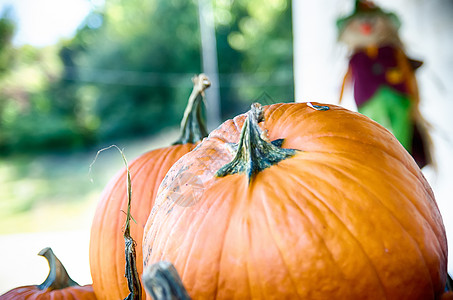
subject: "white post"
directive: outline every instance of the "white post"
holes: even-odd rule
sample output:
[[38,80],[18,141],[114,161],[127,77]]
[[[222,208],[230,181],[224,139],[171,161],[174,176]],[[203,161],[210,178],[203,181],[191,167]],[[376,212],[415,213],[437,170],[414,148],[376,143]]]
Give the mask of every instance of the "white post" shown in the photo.
[[220,102],[219,77],[218,72],[218,66],[217,53],[214,18],[211,0],[198,0],[199,18],[202,53],[202,66],[203,72],[207,75],[211,82],[211,87],[205,91],[206,95],[207,125],[209,131],[219,126],[221,121]]
[[292,0],[293,29],[294,65],[295,96],[296,102],[316,101],[326,103],[337,104],[342,80],[343,72],[346,72],[345,66],[347,66],[345,54],[341,52],[342,48],[336,44],[336,25],[335,21],[340,11],[339,5],[345,4],[330,0],[324,0],[310,1]]

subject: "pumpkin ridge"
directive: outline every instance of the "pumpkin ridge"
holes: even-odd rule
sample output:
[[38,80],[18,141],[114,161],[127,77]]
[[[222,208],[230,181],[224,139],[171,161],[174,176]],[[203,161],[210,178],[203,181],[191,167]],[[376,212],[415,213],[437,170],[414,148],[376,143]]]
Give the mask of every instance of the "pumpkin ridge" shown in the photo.
[[[428,218],[423,212],[425,211],[414,203],[404,190],[397,189],[397,191],[401,192],[402,196],[406,199],[406,204],[410,204],[424,221],[429,225],[430,230],[436,238],[438,245],[441,245],[441,242],[439,240],[439,232],[434,231],[433,227],[431,220],[433,218]],[[342,158],[354,163],[356,166],[360,165],[360,168],[375,171],[375,170],[353,159],[347,157]],[[385,171],[384,175],[390,177],[396,180],[400,178],[393,173]],[[335,167],[336,170],[350,178],[354,178],[352,173],[346,173],[339,169],[340,168]],[[373,197],[379,199],[378,201],[387,208],[382,202],[379,197],[379,196],[372,192]],[[360,183],[360,180],[354,180],[354,182],[358,182],[360,186],[364,189],[366,188]],[[414,179],[418,180],[422,184],[420,178],[411,173],[411,175],[414,175]],[[403,226],[398,219],[398,222],[403,229],[406,230],[404,226]],[[330,165],[322,164],[328,167],[332,168],[334,167]],[[392,210],[388,209],[389,213],[394,214]],[[396,190],[393,186],[391,190]],[[322,163],[315,162],[321,165]],[[409,235],[412,239],[414,238],[410,235]]]
[[[173,207],[177,206],[177,203],[168,199],[167,200],[161,203],[160,206],[161,207],[165,206],[165,210],[173,209]],[[189,210],[185,209],[184,209],[182,213],[180,214],[176,220],[173,220],[173,225],[179,223],[180,219],[182,219],[188,212],[189,214]],[[167,246],[170,241],[170,239],[166,239],[163,244],[162,243],[157,247],[164,250],[167,249]],[[166,216],[162,217],[162,223],[163,223],[167,224],[168,220],[172,221],[171,215],[167,214]],[[181,278],[181,279],[184,277],[185,269],[185,265],[183,271],[179,270]],[[171,236],[176,228],[176,226],[172,226],[169,236]],[[188,231],[192,230],[190,226],[187,230]],[[179,253],[176,258],[176,261],[179,257]],[[160,228],[159,228],[157,233],[160,232]],[[185,238],[189,238],[188,234]],[[181,243],[184,243],[185,239],[184,241]]]
[[[27,298],[31,295],[36,294],[28,288],[31,286],[25,286],[21,288],[16,290],[18,294],[17,296],[22,296],[23,298]],[[41,290],[40,292],[42,292]]]
[[[268,120],[272,123],[276,123],[270,127],[274,127],[277,122],[280,128],[280,125],[285,125],[286,120],[291,120],[290,116],[294,112],[298,113],[297,112],[297,108],[295,105],[287,104],[282,104],[282,105],[276,108],[277,109],[272,109],[271,114],[272,115],[277,111],[283,107],[285,106],[289,106],[288,110],[290,115],[289,116],[286,114],[281,116],[285,119],[282,121],[277,120],[277,121],[270,119],[266,118],[266,120]],[[338,132],[337,135],[333,136],[327,135],[320,135],[319,137],[327,136],[329,137],[342,138],[355,141],[360,142],[367,145],[372,145],[368,143],[363,143],[363,141],[358,139],[354,139],[353,136],[347,136],[342,137],[338,136]],[[366,118],[361,115],[360,116],[361,118],[365,120],[365,122],[370,124],[374,124],[375,122],[370,119]],[[304,117],[304,121],[312,116],[314,117],[316,115],[308,113],[303,113]],[[386,130],[384,131],[388,131],[384,128],[380,128],[381,131]],[[300,103],[299,105],[306,104],[304,103]],[[340,109],[336,109],[334,110],[341,111]],[[329,108],[333,109],[336,107],[331,107]],[[318,136],[314,137],[318,139]],[[310,138],[311,141],[314,138]],[[411,172],[414,173],[413,169]],[[301,114],[302,115],[303,114],[299,112],[299,114]],[[385,148],[381,148],[379,149],[383,149]]]
[[[271,121],[275,122],[275,123],[273,127],[277,124],[283,128],[288,127],[287,122],[291,122],[291,120],[297,119],[299,114],[301,114],[297,107],[295,106],[287,105],[284,104],[274,110],[274,112],[278,112],[279,110],[283,110],[282,115],[283,119],[281,122],[279,117],[279,119],[272,119],[268,120]],[[316,117],[316,114],[312,114],[304,112],[302,115],[303,115],[303,120],[304,122],[308,122],[310,118]],[[306,103],[300,104],[301,106]]]
[[[130,168],[131,175],[132,185],[134,184],[134,179],[137,177],[142,177],[148,178],[151,173],[153,173],[155,164],[153,163],[153,168],[146,168],[150,162],[148,157],[147,159],[147,154],[149,154],[154,151],[159,151],[164,149],[156,149],[144,154],[143,155],[143,159],[138,159],[141,163],[140,165],[136,167],[136,170],[134,170],[134,162],[131,163]],[[144,190],[148,188],[146,185],[141,185],[138,187],[142,188],[137,191],[137,187],[133,189],[137,192],[134,192],[140,194],[144,194]],[[162,150],[163,154],[164,155],[168,154],[163,151]],[[148,171],[147,172],[143,174],[144,170]],[[124,166],[124,171],[126,171],[125,167]],[[153,162],[156,160],[154,158]]]
[[[319,237],[320,241],[322,241],[324,247],[327,253],[331,259],[332,264],[336,266],[338,270],[339,274],[342,274],[344,279],[348,280],[346,275],[342,269],[338,267],[338,263],[329,247],[328,247],[325,239],[323,235],[317,230],[309,232]],[[297,201],[295,201],[293,197],[287,197],[289,201],[293,202],[295,207],[299,210],[301,214],[313,228],[317,228],[310,219],[304,212],[302,208]],[[319,216],[323,216],[323,212],[319,209],[318,205],[316,205],[305,196],[303,195],[305,199],[310,211],[314,212],[316,211]],[[334,212],[333,214],[341,225],[346,226],[337,216]],[[304,186],[307,193],[314,195],[312,191],[306,186]],[[325,204],[320,201],[316,201],[319,203],[330,211],[331,211]],[[290,195],[289,194],[287,189],[283,189],[286,195]],[[383,285],[379,279],[379,284],[382,288]],[[320,220],[322,219],[317,216],[315,218]],[[364,256],[368,259],[368,257],[364,252]],[[325,218],[321,220],[323,221],[325,222]],[[290,172],[289,170],[285,175]],[[268,189],[271,191],[273,189]],[[353,234],[349,232],[350,235]],[[331,226],[328,227],[332,228]],[[382,293],[385,294],[385,292]]]
[[231,141],[231,137],[229,135],[233,134],[232,131],[239,132],[240,132],[241,128],[237,123],[237,121],[241,121],[239,117],[236,121],[236,118],[224,122],[229,124],[229,129],[227,133],[228,135],[226,138],[224,132],[221,133],[215,132],[216,135],[210,136],[209,137],[210,140],[217,142],[229,144],[232,143],[237,143],[237,140]]
[[[228,223],[225,229],[225,233],[223,236],[223,241],[221,251],[218,257],[219,257],[218,261],[219,269],[220,271],[221,260],[223,252],[223,245],[225,244],[226,240],[227,233],[231,223],[231,216],[233,212],[233,208],[230,208],[229,213]],[[200,233],[201,229],[205,228],[204,227],[205,221],[209,218],[204,218],[202,222],[199,224],[197,224],[197,231],[193,234],[193,239],[197,241],[197,237]],[[185,263],[183,268],[181,272],[181,278],[184,278],[185,276],[190,259],[185,259]],[[188,252],[185,257],[190,257],[192,252],[194,248],[195,243],[190,243],[190,247]],[[215,295],[217,294],[219,278],[220,278],[219,274],[217,274],[215,289]],[[185,210],[178,218],[178,219],[177,223],[179,220],[188,210]],[[187,235],[184,241],[192,237],[192,236]],[[212,209],[209,209],[207,214],[212,213]],[[204,248],[208,251],[209,249]],[[191,228],[188,229],[191,230]]]
[[[250,259],[247,259],[247,263],[244,269],[247,275],[247,277],[246,275],[247,281],[248,291],[251,298],[255,298],[254,295],[252,286],[251,281],[251,273],[249,268],[250,268],[251,263]],[[247,236],[248,242],[248,248],[250,251],[251,237],[250,223],[248,222],[247,222],[247,226],[248,232]],[[246,188],[245,193],[247,193],[247,199],[251,193],[252,188]],[[235,211],[232,207],[230,216],[233,215]],[[253,181],[250,187],[252,187],[256,184]],[[231,222],[232,218],[230,217],[230,219],[229,224],[230,226]],[[239,199],[239,197],[235,197],[235,199]],[[262,297],[263,293],[260,293],[261,297]],[[236,189],[236,193],[237,195],[237,191]],[[249,256],[250,258],[250,253]]]
[[[89,254],[90,266],[92,269],[93,265],[101,266],[99,260],[93,260],[93,258],[91,252],[92,250],[90,249],[90,255]],[[103,226],[103,221],[102,223],[103,217],[103,216],[96,218],[96,213],[92,224],[92,226],[97,223],[101,224],[98,226]],[[93,238],[99,239],[100,238],[97,232],[90,232],[90,239]],[[96,211],[101,208],[101,204],[99,201],[98,204],[96,206]],[[110,189],[108,195],[109,195],[113,192]],[[102,280],[100,285],[103,287],[103,283]],[[102,202],[102,206],[105,206],[104,202],[103,204]],[[90,248],[93,247],[90,244]]]
[[[395,156],[388,152],[385,148],[381,147],[377,148],[374,144],[366,142],[361,139],[357,139],[350,136],[340,136],[336,133],[334,134],[329,135],[325,134],[322,134],[310,137],[310,141],[315,141],[324,138],[343,140],[345,140],[363,145],[371,146],[378,149],[382,152],[396,160],[400,162],[402,160],[398,160]],[[403,164],[411,173],[415,175],[413,168],[409,168],[409,166],[405,164]],[[339,152],[332,152],[335,153],[342,153],[349,154],[351,153],[345,151],[343,152],[337,151]],[[319,151],[310,151],[313,152],[332,153],[331,151],[327,152]]]
[[[181,278],[184,278],[187,267],[188,261],[187,257],[190,256],[190,253],[192,250],[192,246],[188,253],[186,251],[185,253],[179,252],[176,255],[175,262],[179,261],[181,256],[184,255],[184,259],[185,263],[182,270],[180,267],[179,271],[181,275]],[[159,211],[166,211],[171,207],[168,205],[178,205],[170,200],[167,200],[159,204]],[[177,224],[181,218],[185,217],[186,218],[191,218],[186,216],[186,213],[192,213],[188,209],[184,209],[180,214],[176,220],[170,220],[173,224]],[[166,239],[164,245],[160,239],[160,243],[154,247],[160,251],[166,251],[169,240],[170,239]],[[169,218],[169,215],[164,215],[162,213],[157,213],[159,214],[153,216],[153,218],[157,217],[161,217],[163,215],[163,218],[161,221],[162,224],[168,224],[167,218]],[[188,242],[185,242],[189,239],[194,239],[193,235],[186,235],[185,239],[180,243],[183,244]],[[175,229],[177,227],[170,224],[171,230],[169,234],[170,236]],[[157,259],[167,258],[161,256]],[[154,236],[158,233],[152,232]],[[198,228],[201,229],[202,225],[198,226]],[[160,232],[160,227],[156,229]],[[190,232],[191,230],[190,228],[186,229]],[[193,242],[189,245],[193,246]],[[216,286],[215,286],[217,291],[217,284]],[[194,235],[199,234],[195,233]]]
[[[170,148],[170,151],[167,151],[166,155],[164,159],[164,163],[161,163],[160,166],[158,173],[158,177],[160,177],[164,178],[169,169],[166,163],[169,160],[173,157],[175,152],[179,152],[179,150],[180,144],[179,147],[174,147]],[[155,190],[154,194],[158,194],[157,193],[160,186],[161,182],[159,182],[156,189]],[[183,145],[185,146],[188,145],[192,145],[194,144],[188,143],[187,143]],[[164,167],[168,169],[167,170],[163,171]],[[155,198],[155,195],[154,196],[153,198]],[[155,199],[153,199],[154,202]],[[159,176],[162,175],[164,176]]]
[[[185,277],[186,272],[188,263],[189,263],[189,259],[185,259],[185,263],[181,271],[180,270],[180,275],[182,279]],[[187,210],[186,210],[178,216],[178,219],[174,221],[174,223],[178,223],[181,218],[186,215]],[[193,243],[191,243],[191,246],[188,252],[189,253],[184,253],[185,257],[185,258],[189,257],[193,249]],[[167,239],[162,249],[167,249],[167,244],[168,246],[169,239]],[[184,244],[185,242],[189,237],[189,235],[186,235],[186,238],[183,240],[181,244]],[[175,260],[177,262],[180,256],[180,253],[179,252]],[[174,232],[174,228],[172,228],[172,229],[170,232],[170,237],[172,232]],[[191,227],[190,228],[189,226],[188,231],[190,231]],[[197,228],[200,229],[200,227]]]
[[[154,168],[156,164],[153,164],[153,168],[145,168],[147,164],[147,163],[142,165],[141,169],[136,170],[135,174],[133,173],[132,166],[130,167],[131,169],[131,184],[134,192],[135,189],[135,194],[142,195],[146,194],[146,190],[150,190],[150,187],[146,184],[139,184],[138,186],[134,186],[134,179],[137,178],[149,178],[152,173],[153,175]],[[141,239],[138,239],[138,237],[133,238],[135,239],[137,243],[141,243]],[[139,213],[146,210],[140,209],[139,209]],[[142,224],[137,223],[136,225],[138,226],[142,226]],[[137,218],[137,216],[132,215],[132,217]],[[137,257],[137,262],[138,260],[138,255]],[[137,206],[134,207],[137,209]],[[149,163],[148,159],[147,162]]]
[[[298,105],[289,105],[286,103],[281,103],[274,106],[272,104],[272,111],[265,116],[265,120],[267,120],[271,122],[278,122],[282,123],[287,121],[286,120],[290,119],[290,117],[293,117],[293,114],[297,114],[299,109],[295,106],[303,105],[305,103],[296,104]],[[277,120],[281,117],[275,119],[273,118],[276,113],[280,113],[281,110],[281,112],[282,117],[284,114],[284,120],[282,121]],[[269,112],[269,110],[264,111]],[[266,106],[269,107],[271,106]]]
[[[298,202],[294,200],[294,197],[290,196],[289,192],[286,188],[282,189],[285,194],[288,201],[293,203],[295,208],[299,211],[300,215],[311,228],[315,228],[316,229],[310,232],[318,237],[322,242],[325,249],[331,259],[333,265],[339,266],[336,261],[332,252],[328,246],[324,237],[319,231],[315,225],[312,221],[307,215],[302,208]],[[323,216],[323,214],[319,208],[308,200],[305,196],[302,196],[309,207],[308,209],[311,211],[316,211],[318,216]],[[277,197],[273,189],[269,185],[267,192],[271,193]],[[342,269],[338,268],[339,273],[346,277]],[[325,222],[325,218],[322,219],[316,216],[317,219]],[[307,189],[305,190],[309,193],[312,192]],[[287,170],[290,172],[292,170]],[[285,173],[285,177],[286,175],[288,173]]]
[[[116,268],[113,270],[115,270],[115,274],[114,278],[118,278],[118,277],[120,273],[124,277],[125,272],[124,267],[124,265],[116,264],[115,263]],[[114,256],[115,257],[119,257],[124,256],[125,248],[123,244],[122,246],[118,247],[114,247],[114,252],[116,252]],[[123,218],[120,217],[116,217],[114,221],[115,227],[118,228],[118,233],[122,233],[122,226],[123,224],[119,221]],[[124,241],[124,237],[120,234],[116,234],[114,240],[114,245],[118,245],[119,241]],[[121,210],[124,202],[123,201],[125,200],[127,201],[126,197],[123,198],[126,198],[122,201],[120,201],[121,204],[122,205],[118,207],[118,214],[122,215],[125,212]],[[123,294],[122,293],[121,289],[119,284],[115,285],[119,295]],[[114,201],[108,201],[111,203]]]
[[[153,203],[153,207],[152,207],[150,212],[149,214],[150,216],[154,214],[156,209],[154,207],[157,205],[162,206],[163,203]],[[147,221],[144,228],[144,231],[147,231],[147,227],[151,227],[152,226],[147,226],[148,222],[149,221]],[[167,159],[169,155],[169,154],[167,151],[166,154],[165,159]],[[170,147],[179,146],[181,145],[179,145],[175,145],[173,146]],[[143,185],[141,186],[145,186],[147,185]],[[161,171],[160,169],[159,172]],[[157,190],[156,193],[158,192]]]
[[[435,231],[432,223],[434,222],[433,218],[427,216],[423,213],[425,210],[416,205],[408,195],[405,190],[396,189],[395,187],[391,186],[391,189],[401,192],[402,197],[406,200],[405,204],[413,207],[416,213],[428,224],[427,228],[432,234],[434,236],[433,239],[440,248],[445,257],[447,257],[443,250],[441,246],[441,242],[439,238],[441,234]],[[395,219],[407,235],[415,244],[417,248],[425,266],[427,271],[429,265],[427,261],[426,254],[425,252],[421,251],[420,247],[418,243],[413,236],[407,230],[396,216],[392,210],[388,209],[389,212]],[[376,193],[371,193],[375,199],[376,198],[387,210],[387,206],[383,204],[379,197]],[[393,178],[397,179],[399,178],[392,173],[386,172],[387,176],[393,177]],[[430,272],[428,271],[428,276],[430,280],[432,288],[433,286],[433,279],[430,275]],[[418,176],[413,176],[415,177],[419,180]],[[368,166],[367,169],[371,169]],[[360,184],[362,187],[364,185]]]
[[[287,271],[287,275],[292,283],[293,289],[298,296],[301,296],[298,289],[294,279],[291,275],[291,272],[288,264],[283,254],[278,242],[276,240],[274,236],[272,227],[270,223],[269,212],[269,210],[268,205],[265,205],[264,201],[268,200],[267,196],[265,200],[263,196],[260,202],[263,207],[264,214],[265,216],[266,224],[268,228],[269,235],[271,239],[274,243],[276,248]],[[266,191],[272,190],[269,185],[267,186],[265,185],[264,187]],[[266,194],[268,193],[263,193]]]
[[[418,182],[423,183],[419,176],[418,177],[415,171],[413,167],[412,169],[408,164],[402,162],[384,148],[378,148],[384,155],[389,157],[393,160],[401,163],[402,166],[412,175],[416,178],[417,178]],[[319,139],[324,137],[328,138],[332,138],[345,140],[352,141],[359,144],[372,146],[376,148],[376,146],[369,143],[365,143],[363,140],[355,139],[351,139],[348,137],[335,135],[337,136],[331,135],[318,135],[320,136],[315,136],[309,139],[312,140]],[[317,153],[323,153],[331,155],[341,155],[350,156],[350,152],[344,151],[335,151],[337,152],[328,151],[310,150],[310,152]],[[388,172],[388,174],[394,174],[389,172]]]
[[[352,182],[354,182],[369,194],[370,194],[377,204],[384,208],[395,222],[400,226],[405,235],[411,240],[421,259],[421,260],[426,268],[425,269],[427,272],[427,276],[431,284],[431,290],[434,290],[432,279],[428,270],[429,270],[425,255],[421,250],[418,243],[410,233],[407,230],[403,225],[400,220],[396,217],[392,210],[388,208],[376,194],[371,191],[367,190],[360,182],[357,178],[353,177],[353,175],[349,173],[346,173],[339,169],[324,163],[317,162],[318,164],[323,165],[336,171],[346,176]],[[407,199],[407,202],[411,203],[424,220],[429,224],[429,223],[414,205],[407,195],[404,193],[401,194]],[[429,226],[433,234],[437,239],[437,236],[432,230],[431,226]],[[319,180],[324,180],[318,176]],[[342,191],[343,195],[345,193]]]
[[[225,245],[227,241],[226,237],[230,235],[227,234],[231,227],[232,220],[233,220],[232,216],[239,210],[233,208],[236,206],[232,204],[229,205],[230,209],[230,212],[228,216],[228,226],[226,230],[225,231],[224,239],[221,250],[220,260],[219,264],[221,264],[225,247]],[[247,259],[247,263],[245,267],[243,268],[246,274],[245,278],[247,279],[247,284],[249,296],[251,298],[255,298],[254,295],[251,283],[251,274],[249,269],[250,263],[250,259]],[[249,245],[251,240],[250,231],[250,225],[251,224],[247,223],[248,232],[247,237],[249,243],[247,246],[251,249]],[[251,190],[251,188],[246,188],[247,189],[241,192],[244,193],[250,194]],[[237,196],[233,198],[236,199],[241,199],[241,196]],[[234,189],[236,190],[234,192],[236,196],[238,193],[238,189]],[[228,193],[228,189],[223,188],[225,189],[222,190],[227,193]],[[237,177],[236,179],[238,181],[239,181]],[[250,185],[253,186],[253,183]],[[217,278],[220,279],[220,276]]]
[[[251,277],[250,266],[251,264],[250,259],[247,259],[247,263],[245,268],[244,269],[246,274],[247,282],[248,289],[250,297],[254,297],[252,296],[254,295],[251,283]],[[250,227],[250,223],[248,221],[247,226],[247,236],[249,243],[247,246],[248,246],[248,249],[250,249],[251,233]],[[261,296],[263,295],[262,290],[260,294]],[[249,256],[250,258],[250,255]]]
[[[203,227],[204,219],[202,223],[199,223],[201,224],[197,226],[197,230],[193,235],[193,239],[196,240],[197,240],[197,236],[199,235],[201,230]],[[187,271],[188,265],[190,260],[186,258],[184,266],[182,270],[182,277],[184,277]],[[194,244],[196,244],[192,242],[186,257],[190,257],[192,252],[194,248]],[[181,217],[188,211],[186,210],[177,218],[179,219],[175,222],[178,222]],[[188,239],[189,237],[188,235],[185,240],[184,238],[184,241]],[[191,230],[191,227],[188,229]]]
[[[227,225],[226,225],[224,230],[222,244],[220,248],[220,252],[218,256],[218,267],[219,271],[217,275],[215,287],[214,298],[215,300],[218,296],[218,291],[220,279],[220,275],[223,258],[225,246],[228,234],[227,234],[231,227],[232,220],[232,216],[234,212],[232,205],[229,205],[230,209],[229,208],[228,216],[225,218],[228,220]],[[250,295],[252,295],[251,287],[250,282],[249,272],[247,268],[245,268],[247,273],[247,284]]]
[[[388,298],[387,292],[383,283],[375,266],[365,250],[362,245],[357,238],[351,231],[348,227],[333,209],[328,204],[321,195],[318,194],[316,190],[314,190],[308,185],[300,178],[296,176],[292,173],[288,173],[287,175],[292,177],[295,181],[304,186],[309,193],[313,195],[314,198],[318,200],[317,202],[323,206],[329,211],[330,211],[333,217],[338,220],[338,223],[342,225],[344,229],[348,234],[357,246],[358,250],[360,250],[368,262],[379,284],[380,285],[385,296]],[[327,185],[331,183],[326,182]],[[312,173],[308,175],[313,175]]]
[[[153,207],[151,211],[148,219],[145,226],[144,232],[146,232],[146,234],[144,234],[142,246],[143,248],[143,254],[145,254],[145,250],[144,245],[148,246],[146,250],[146,257],[142,258],[144,259],[144,267],[146,267],[149,260],[149,256],[151,256],[154,250],[154,249],[158,248],[156,244],[155,243],[155,238],[158,233],[159,233],[160,229],[160,227],[157,228],[157,233],[156,230],[153,226],[156,215],[165,202],[162,203],[154,203]],[[160,222],[163,224],[166,222],[162,221]]]
[[286,106],[282,103],[278,103],[280,104],[276,104],[275,109],[270,110],[270,111],[266,109],[265,112],[265,120],[273,120],[273,117],[276,112],[278,112],[281,107]]
[[[232,122],[234,126],[237,133],[239,133],[237,141],[231,141],[234,143],[238,143],[240,139],[240,134],[244,125],[246,121],[247,115],[248,114],[244,113],[232,119]],[[240,124],[241,123],[243,124]]]
[[[181,145],[175,145],[167,149],[163,148],[151,151],[160,151],[159,156],[159,160],[155,158],[153,159],[151,168],[146,168],[147,172],[142,176],[141,170],[146,167],[151,163],[147,158],[141,168],[131,175],[135,178],[137,177],[140,178],[150,178],[150,174],[156,174],[155,178],[161,178],[159,177],[165,178],[161,175],[163,172],[163,168],[167,165],[167,161],[171,158],[180,146]],[[154,186],[150,186],[147,184],[139,184],[140,188],[139,195],[144,195],[146,190],[153,190],[153,194],[148,195],[153,198],[153,202],[159,186],[156,187],[157,181]],[[159,168],[155,167],[159,165],[161,166]],[[143,237],[141,237],[140,242],[141,242]],[[143,224],[143,228],[144,226],[147,224]],[[155,154],[152,155],[155,156]],[[160,183],[157,184],[160,185]]]
[[[71,291],[68,291],[72,299],[76,300],[77,299],[77,295],[73,292],[75,291],[69,290]],[[65,298],[67,299],[65,300],[71,300],[69,299]]]
[[[168,238],[163,245],[161,240],[159,244],[156,244],[155,236],[159,234],[161,231],[161,227],[159,226],[156,231],[151,232],[153,233],[151,237],[151,247],[150,252],[148,249],[148,255],[152,254],[153,249],[165,249],[165,245],[169,242]],[[165,205],[165,210],[169,210],[170,205],[175,204],[170,202],[168,199],[162,203],[159,204],[159,210]],[[168,214],[164,216],[163,215],[161,222],[162,224],[166,224],[169,217],[171,216]],[[162,256],[160,253],[159,259],[162,260]],[[154,209],[157,206],[153,206],[153,211]],[[143,244],[147,243],[146,242],[145,240]],[[153,218],[155,217],[153,214]]]
[[[209,135],[209,140],[211,140],[222,143],[237,143],[239,139],[240,132],[242,131],[242,127],[245,122],[246,116],[247,117],[245,112],[231,119],[226,120],[223,124],[224,126],[220,127],[220,126]],[[231,141],[231,135],[237,134],[235,133],[239,133],[237,139]],[[222,127],[227,127],[226,129]]]
[[[286,104],[282,103],[275,105],[275,109],[265,109],[264,114],[266,115],[264,116],[266,124],[273,124],[275,125],[267,126],[271,128],[271,129],[268,134],[270,139],[270,137],[274,131],[279,132],[278,128],[275,127],[277,127],[275,124],[278,124],[278,127],[282,127],[284,126],[284,120],[283,122],[278,120],[278,116],[274,118],[275,115],[279,113],[282,115],[285,114],[286,111],[291,110],[291,107],[288,108]],[[267,106],[265,107],[269,107],[271,106]]]
[[[178,224],[180,220],[181,219],[189,212],[186,208],[178,217],[177,219],[173,221],[173,224]],[[174,209],[169,207],[178,205],[173,201],[167,200],[166,203],[168,203],[166,210],[169,209]],[[170,239],[166,239],[163,244],[163,247],[158,247],[164,251],[168,248],[167,247],[168,243],[171,242]],[[186,258],[186,263],[182,271],[180,269],[179,273],[182,280],[184,277],[185,272],[186,268],[187,260]],[[171,217],[169,214],[162,218],[163,223],[167,224],[167,220]],[[170,231],[169,236],[172,236],[173,232],[175,231],[177,226],[172,226],[171,230]],[[175,261],[179,261],[178,260],[180,256],[180,253],[178,253],[177,257],[176,255]],[[188,237],[189,239],[189,235],[186,235],[186,238],[183,240],[181,244],[183,244]],[[188,254],[184,253],[186,257],[190,255],[191,248]],[[188,231],[192,230],[190,226],[187,230]],[[161,204],[164,205],[165,203]]]
[[[106,223],[105,219],[106,221],[107,214],[101,214],[101,216],[98,216],[93,219],[98,221],[95,222],[99,223],[99,228],[102,230]],[[103,278],[102,276],[98,278],[99,281],[99,285],[102,290],[103,291],[107,290],[106,289],[107,282],[104,281],[104,276]],[[103,211],[108,211],[110,206],[113,205],[111,201],[107,202],[102,202],[102,206],[104,207]],[[117,184],[115,184],[112,189],[109,190],[108,197],[109,197],[109,199],[116,189]],[[101,262],[102,261],[98,259],[93,262],[98,265],[98,269],[102,269]],[[107,237],[103,235],[98,235],[99,230],[96,234],[101,241]],[[97,252],[100,252],[99,246],[97,246]],[[105,243],[101,242],[97,245],[101,245]],[[123,173],[122,172],[118,173],[118,176]],[[96,211],[98,211],[98,208],[96,208]],[[119,292],[119,286],[117,289],[118,289]]]
[[[284,106],[288,106],[288,110],[287,108],[282,115],[284,119],[282,123],[284,125],[289,126],[285,124],[294,118],[296,119],[301,117],[302,115],[303,117],[303,121],[306,123],[310,123],[310,119],[315,118],[317,118],[319,113],[324,113],[322,114],[328,113],[330,112],[324,111],[319,111],[315,109],[311,108],[307,105],[307,102],[303,102],[303,103],[298,104],[305,107],[305,111],[301,112],[300,109],[295,106],[291,106],[287,104]],[[334,109],[329,106],[329,110]]]

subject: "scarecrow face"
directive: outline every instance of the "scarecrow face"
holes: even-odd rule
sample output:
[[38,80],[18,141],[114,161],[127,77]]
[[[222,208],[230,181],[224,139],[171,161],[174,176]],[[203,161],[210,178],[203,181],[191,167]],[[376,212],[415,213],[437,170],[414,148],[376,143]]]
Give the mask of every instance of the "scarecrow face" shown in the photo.
[[399,43],[397,28],[389,18],[381,14],[360,14],[348,21],[339,37],[339,40],[347,45],[350,49],[354,50],[371,46],[394,45],[395,43]]

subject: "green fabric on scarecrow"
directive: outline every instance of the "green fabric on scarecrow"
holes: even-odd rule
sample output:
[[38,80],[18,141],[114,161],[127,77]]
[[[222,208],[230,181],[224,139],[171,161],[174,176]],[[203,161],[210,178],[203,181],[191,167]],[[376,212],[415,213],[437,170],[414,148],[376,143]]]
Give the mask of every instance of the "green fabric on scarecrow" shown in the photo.
[[411,120],[411,102],[408,97],[390,88],[383,86],[377,90],[375,94],[368,101],[358,108],[359,112],[367,116],[380,124],[392,132],[402,145],[409,151],[411,151],[411,147],[413,132],[413,128]]

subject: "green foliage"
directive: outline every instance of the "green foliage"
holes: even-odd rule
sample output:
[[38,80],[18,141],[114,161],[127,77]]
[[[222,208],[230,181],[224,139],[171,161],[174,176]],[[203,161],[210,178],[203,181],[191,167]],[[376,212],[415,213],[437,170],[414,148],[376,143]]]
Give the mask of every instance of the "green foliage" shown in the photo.
[[[73,102],[77,106],[68,108],[76,112],[80,126],[92,132],[97,142],[128,136],[138,136],[155,132],[165,127],[178,125],[191,87],[191,75],[200,72],[199,38],[196,7],[189,1],[108,1],[102,14],[95,12],[87,18],[87,23],[78,33],[74,40],[63,48],[60,54],[66,66],[62,81],[55,87],[53,94],[72,90],[69,94],[76,98]],[[93,28],[88,21],[93,18],[102,19],[102,26]]]
[[0,19],[0,77],[8,70],[11,63],[12,55],[11,46],[11,42],[15,29],[15,25],[11,18],[10,19],[9,13],[10,9],[6,8],[1,14]]
[[[15,50],[13,63],[7,66],[9,74],[0,79],[0,153],[9,153],[50,149],[70,149],[108,143],[121,138],[153,134],[165,128],[178,126],[191,89],[191,78],[193,74],[201,72],[200,35],[198,20],[198,1],[172,0],[106,0],[103,7],[92,11],[80,28],[74,38],[53,47],[41,49],[25,46]],[[247,109],[252,101],[259,101],[266,104],[293,100],[291,9],[290,0],[213,0],[216,27],[223,119],[229,118]]]
[[[291,1],[287,0],[238,1],[216,0],[215,11],[217,26],[217,39],[219,55],[219,72],[225,75],[220,78],[223,83],[222,94],[222,111],[225,117],[229,118],[240,112],[247,111],[252,101],[259,101],[263,104],[270,104],[278,102],[294,102],[293,68],[292,70],[293,59],[291,9]],[[232,101],[237,105],[231,105]]]

